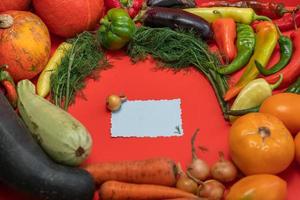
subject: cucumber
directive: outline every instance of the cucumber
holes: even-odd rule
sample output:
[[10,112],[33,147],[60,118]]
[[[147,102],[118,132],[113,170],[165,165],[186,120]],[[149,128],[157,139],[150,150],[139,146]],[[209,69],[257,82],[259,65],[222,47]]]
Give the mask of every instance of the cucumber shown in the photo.
[[18,101],[18,109],[23,120],[35,138],[48,155],[54,160],[59,163],[72,166],[76,166],[82,163],[90,153],[92,144],[92,140],[90,135],[84,126],[67,112],[49,102],[45,99],[35,94],[35,85],[28,80],[21,80],[17,86],[17,90],[19,98]]
[[34,197],[38,197],[44,200],[92,200],[94,195],[94,183],[90,174],[82,169],[69,167],[60,165],[52,161],[35,141],[31,134],[23,122],[14,111],[4,95],[0,91],[0,174],[0,181],[19,190],[30,194]]

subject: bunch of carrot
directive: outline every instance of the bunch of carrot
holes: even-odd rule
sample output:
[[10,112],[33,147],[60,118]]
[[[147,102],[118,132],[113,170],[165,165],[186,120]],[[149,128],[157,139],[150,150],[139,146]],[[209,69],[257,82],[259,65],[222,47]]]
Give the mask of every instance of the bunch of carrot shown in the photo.
[[177,171],[176,164],[171,159],[165,158],[156,158],[152,159],[133,161],[111,162],[87,165],[85,169],[91,174],[94,179],[96,184],[101,187],[98,189],[100,200],[125,200],[123,199],[139,200],[174,199],[172,200],[179,199],[191,200],[202,199],[195,195],[178,189],[174,187],[176,184]]

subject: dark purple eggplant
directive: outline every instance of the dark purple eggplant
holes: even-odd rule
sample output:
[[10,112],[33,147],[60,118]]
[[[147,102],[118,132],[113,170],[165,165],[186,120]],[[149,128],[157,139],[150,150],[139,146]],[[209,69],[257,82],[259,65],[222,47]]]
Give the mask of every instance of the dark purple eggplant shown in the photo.
[[152,7],[168,7],[185,8],[192,8],[196,6],[195,0],[148,0],[147,2],[147,6]]
[[22,121],[14,111],[4,95],[0,91],[0,174],[0,181],[16,189],[40,198],[44,200],[92,200],[94,195],[94,181],[89,173],[82,169],[63,166],[55,163],[47,156],[36,142]]
[[153,7],[154,8],[149,8],[145,13],[142,19],[145,26],[157,28],[162,27],[168,27],[172,29],[191,30],[193,30],[195,33],[197,35],[205,40],[209,40],[213,38],[213,33],[211,28],[208,22],[202,18],[196,15],[187,12],[180,9],[173,8]]

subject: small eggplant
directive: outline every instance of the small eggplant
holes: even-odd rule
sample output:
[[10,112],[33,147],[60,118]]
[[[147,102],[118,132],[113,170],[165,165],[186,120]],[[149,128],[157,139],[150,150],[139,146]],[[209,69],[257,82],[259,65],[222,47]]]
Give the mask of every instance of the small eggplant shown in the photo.
[[191,30],[191,29],[196,33],[194,34],[198,35],[205,40],[209,40],[213,38],[213,33],[209,23],[202,18],[196,15],[187,12],[180,9],[173,8],[153,7],[154,8],[149,8],[145,13],[143,17],[143,22],[145,26],[154,27],[158,28],[161,27],[168,27],[172,29],[176,29]]
[[168,7],[185,8],[192,8],[196,6],[195,0],[148,0],[147,2],[147,6],[152,7]]

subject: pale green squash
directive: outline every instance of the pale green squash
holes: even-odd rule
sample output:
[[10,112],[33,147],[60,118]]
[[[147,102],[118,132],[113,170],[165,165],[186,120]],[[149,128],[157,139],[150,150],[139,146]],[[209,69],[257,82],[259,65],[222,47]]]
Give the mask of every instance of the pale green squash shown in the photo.
[[67,112],[58,107],[41,97],[35,94],[35,85],[28,80],[21,80],[17,86],[17,90],[19,98],[18,103],[18,108],[21,116],[27,126],[33,135],[44,150],[52,159],[59,163],[74,166],[81,164],[88,156],[91,150],[92,140],[90,135],[84,126]]

